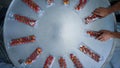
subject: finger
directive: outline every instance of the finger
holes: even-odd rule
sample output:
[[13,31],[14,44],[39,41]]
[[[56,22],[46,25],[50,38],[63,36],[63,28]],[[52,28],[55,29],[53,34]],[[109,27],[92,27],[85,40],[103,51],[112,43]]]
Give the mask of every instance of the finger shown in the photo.
[[103,38],[101,38],[100,41],[105,41],[105,39]]
[[98,12],[99,12],[104,9],[101,7],[98,8],[97,8],[93,11]]
[[105,40],[103,36],[101,36],[97,38],[99,39],[97,40],[104,41]]
[[98,32],[95,38],[96,39],[102,35],[102,33]]
[[103,18],[102,14],[99,12],[94,12],[91,14],[97,15],[97,17],[102,18]]
[[110,39],[111,38],[104,38],[104,41],[106,41]]
[[100,9],[95,9],[94,12],[100,12]]
[[103,34],[105,32],[101,31],[98,31],[99,35],[99,36]]
[[100,13],[99,9],[96,9],[92,12],[95,13]]
[[99,11],[95,11],[91,13],[94,14],[99,15],[101,13]]
[[103,33],[107,30],[101,30],[98,32]]
[[104,9],[104,7],[98,7],[100,8],[96,8],[100,10]]
[[102,9],[102,7],[99,7],[94,10],[97,10]]
[[95,39],[98,39],[99,40],[103,38],[104,37],[100,36]]
[[101,17],[102,17],[100,12],[93,12],[93,14],[98,16]]

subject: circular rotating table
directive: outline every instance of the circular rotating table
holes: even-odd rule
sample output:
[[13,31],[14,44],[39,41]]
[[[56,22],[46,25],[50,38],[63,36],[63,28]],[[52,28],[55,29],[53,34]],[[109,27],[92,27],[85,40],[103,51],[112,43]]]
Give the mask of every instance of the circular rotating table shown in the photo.
[[[11,60],[16,67],[22,67],[39,68],[43,68],[43,66],[47,57],[50,55],[54,56],[55,59],[51,67],[54,68],[59,68],[59,65],[58,60],[61,56],[66,60],[67,68],[74,68],[74,65],[70,59],[69,54],[73,53],[79,59],[82,64],[84,68],[100,68],[104,66],[105,62],[107,62],[114,49],[114,44],[113,46],[114,41],[113,39],[107,40],[109,41],[103,42],[99,41],[93,38],[88,36],[86,33],[87,30],[93,30],[97,31],[103,29],[114,31],[114,25],[115,19],[113,14],[101,19],[99,19],[89,24],[84,24],[83,19],[91,14],[92,11],[99,7],[107,7],[109,4],[107,0],[88,0],[88,1],[84,8],[79,11],[77,11],[74,9],[75,5],[80,1],[78,0],[70,0],[70,4],[66,6],[63,4],[62,0],[55,0],[54,4],[52,6],[48,7],[46,2],[42,0],[34,0],[34,2],[38,4],[41,8],[43,11],[43,13],[41,14],[35,12],[20,0],[13,0],[8,10],[5,18],[4,29],[4,41],[7,52]],[[36,37],[36,41],[32,43],[23,44],[16,46],[12,47],[9,43],[11,40],[12,39],[27,36],[29,35],[35,35]],[[101,60],[98,62],[95,61],[88,56],[81,52],[80,53],[79,47],[81,43],[85,43],[89,48],[93,50],[101,56]],[[20,23],[14,19],[11,15],[16,13],[22,15],[29,17],[33,19],[37,20],[37,24],[33,27],[31,27],[22,23]],[[29,66],[22,64],[21,64],[17,61],[21,59],[23,64],[26,59],[26,58],[30,56],[30,54],[38,47],[40,47],[42,50],[42,54],[40,54],[30,66]]]

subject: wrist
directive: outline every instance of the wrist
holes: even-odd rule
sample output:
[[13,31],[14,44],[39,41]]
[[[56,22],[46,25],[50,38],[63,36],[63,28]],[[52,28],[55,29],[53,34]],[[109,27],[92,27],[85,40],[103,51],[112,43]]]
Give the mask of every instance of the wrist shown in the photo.
[[111,36],[112,38],[116,38],[116,32],[111,32]]
[[115,11],[114,8],[110,7],[108,9],[108,14],[110,14],[114,12]]

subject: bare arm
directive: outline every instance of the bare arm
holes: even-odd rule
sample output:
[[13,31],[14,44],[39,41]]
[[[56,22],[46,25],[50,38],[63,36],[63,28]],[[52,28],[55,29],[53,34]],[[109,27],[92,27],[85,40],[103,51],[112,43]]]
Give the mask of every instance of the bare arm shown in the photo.
[[111,38],[119,38],[120,40],[120,32],[112,32],[108,30],[100,30],[99,32],[102,34],[95,39],[97,39],[101,41],[105,41]]
[[116,11],[120,10],[120,1],[118,2],[114,5],[106,8],[104,7],[100,7],[95,9],[93,13],[94,14],[98,15],[102,17],[104,17]]
[[116,11],[120,10],[120,1],[118,2],[114,5],[110,7],[109,8],[109,9],[111,13]]
[[112,32],[112,37],[115,38],[120,38],[120,32]]

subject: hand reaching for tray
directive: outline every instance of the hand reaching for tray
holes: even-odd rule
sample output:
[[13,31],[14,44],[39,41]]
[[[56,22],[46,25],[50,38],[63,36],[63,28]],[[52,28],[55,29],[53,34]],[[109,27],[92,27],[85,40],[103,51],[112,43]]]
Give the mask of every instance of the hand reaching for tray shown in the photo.
[[110,8],[98,7],[100,8],[96,8],[93,12],[93,14],[100,16],[101,18],[105,17],[111,13],[111,12]]
[[94,10],[93,13],[94,14],[101,16],[102,18],[116,11],[120,10],[120,1],[117,2],[117,3],[112,6],[106,8],[104,7],[100,7]]
[[120,32],[114,32],[107,30],[94,31],[90,30],[91,31],[87,31],[87,35],[88,33],[91,37],[95,37],[94,38],[99,40],[102,41],[106,41],[110,39],[111,38],[120,38]]
[[105,41],[109,39],[114,37],[114,34],[112,33],[115,33],[107,30],[101,30],[98,32],[102,34],[95,39],[97,39],[101,41]]

